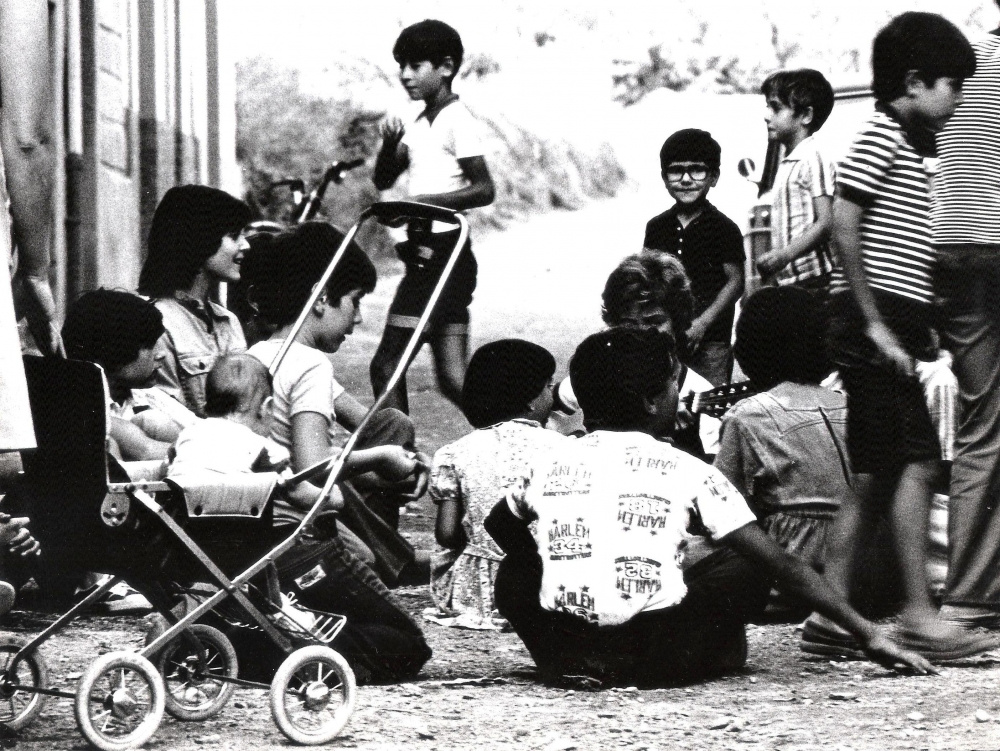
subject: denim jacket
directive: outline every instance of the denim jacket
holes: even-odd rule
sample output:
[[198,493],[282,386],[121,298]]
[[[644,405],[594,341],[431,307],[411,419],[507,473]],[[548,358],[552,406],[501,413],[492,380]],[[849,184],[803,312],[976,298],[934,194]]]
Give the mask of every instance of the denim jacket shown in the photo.
[[156,353],[162,355],[153,378],[153,383],[199,416],[203,416],[205,383],[208,373],[221,355],[246,350],[246,344],[240,323],[233,313],[213,302],[206,303],[187,296],[156,299],[155,304],[162,314],[165,331],[156,345]]
[[740,490],[759,518],[778,511],[811,510],[836,510],[844,494],[852,492],[853,477],[850,473],[846,445],[846,396],[817,385],[784,382],[765,392],[739,402],[724,416],[719,452],[713,464]]

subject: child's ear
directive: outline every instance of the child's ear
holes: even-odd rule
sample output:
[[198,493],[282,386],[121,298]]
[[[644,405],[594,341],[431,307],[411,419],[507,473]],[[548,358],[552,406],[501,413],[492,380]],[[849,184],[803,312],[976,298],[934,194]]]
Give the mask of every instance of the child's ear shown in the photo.
[[812,106],[808,106],[800,117],[801,117],[801,121],[804,126],[808,127],[812,125],[814,117],[814,110]]
[[917,70],[908,70],[904,78],[905,95],[912,98],[918,95],[922,90],[928,87]]
[[318,317],[322,317],[325,313],[328,305],[327,293],[324,291],[316,300],[312,307],[312,313]]
[[643,396],[643,408],[647,415],[652,416],[658,414],[659,410],[657,399],[647,396]]
[[258,408],[258,418],[262,420],[270,418],[273,413],[274,403],[274,398],[272,394],[263,399]]
[[709,187],[712,188],[716,187],[721,175],[721,169],[717,167],[712,169],[709,175],[708,182]]
[[449,77],[453,77],[457,70],[453,57],[447,56],[443,58],[441,63],[437,67],[444,70],[445,75]]

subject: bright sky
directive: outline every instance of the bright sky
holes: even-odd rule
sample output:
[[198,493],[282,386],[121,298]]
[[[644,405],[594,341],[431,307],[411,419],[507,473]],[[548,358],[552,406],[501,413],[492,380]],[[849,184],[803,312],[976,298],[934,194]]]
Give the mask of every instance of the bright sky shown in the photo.
[[[613,3],[590,0],[497,0],[487,3],[470,0],[366,0],[362,2],[307,0],[231,0],[242,57],[265,53],[308,74],[331,65],[331,61],[364,58],[392,72],[391,45],[402,26],[427,17],[441,18],[458,28],[470,53],[488,53],[508,70],[523,62],[536,62],[540,52],[555,59],[568,77],[605,73],[614,58],[643,59],[648,48],[656,43],[676,52],[686,49],[698,35],[701,21],[707,24],[703,50],[709,54],[738,57],[753,62],[770,57],[770,23],[776,24],[783,39],[800,45],[801,53],[792,62],[831,71],[842,70],[849,61],[837,59],[833,52],[857,47],[866,66],[871,36],[890,16],[909,9],[939,12],[971,32],[995,26],[997,12],[992,0],[713,0],[619,0]],[[555,38],[541,50],[534,39],[541,32]]]

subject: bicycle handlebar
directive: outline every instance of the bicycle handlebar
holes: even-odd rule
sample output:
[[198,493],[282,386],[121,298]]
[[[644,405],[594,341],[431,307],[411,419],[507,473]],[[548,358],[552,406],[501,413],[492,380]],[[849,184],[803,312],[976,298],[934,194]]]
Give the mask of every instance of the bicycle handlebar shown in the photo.
[[391,201],[377,203],[365,210],[361,217],[371,216],[384,224],[397,224],[410,219],[423,219],[440,221],[450,224],[460,225],[460,221],[455,211],[441,207],[428,204],[404,201]]

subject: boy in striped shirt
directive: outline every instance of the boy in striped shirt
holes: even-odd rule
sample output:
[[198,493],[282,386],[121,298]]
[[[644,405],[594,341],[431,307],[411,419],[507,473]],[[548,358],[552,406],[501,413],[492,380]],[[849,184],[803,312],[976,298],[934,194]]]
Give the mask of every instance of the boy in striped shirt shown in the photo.
[[771,234],[771,250],[757,259],[757,266],[763,276],[781,285],[792,284],[816,291],[824,300],[828,293],[833,264],[829,243],[834,189],[835,168],[833,162],[822,154],[813,136],[823,126],[833,109],[834,95],[831,84],[816,70],[802,69],[772,73],[761,86],[767,105],[766,120],[769,138],[784,146],[784,156],[779,166],[772,191]]
[[[931,278],[934,259],[930,227],[930,191],[924,158],[934,155],[934,139],[960,103],[962,83],[975,70],[975,59],[968,41],[954,25],[936,14],[909,12],[894,18],[874,39],[872,61],[876,112],[858,135],[839,170],[833,213],[833,240],[838,256],[832,284],[830,345],[848,395],[848,449],[853,470],[864,475],[844,502],[829,541],[826,572],[831,584],[847,596],[854,554],[871,528],[878,498],[886,498],[904,590],[896,635],[898,642],[934,660],[953,659],[987,649],[988,638],[942,623],[929,594],[926,575],[926,537],[932,486],[939,470],[940,447],[915,370],[915,360],[936,360],[937,340],[932,326],[934,299]],[[830,622],[814,614],[803,633],[803,648],[813,652],[844,637]]]

